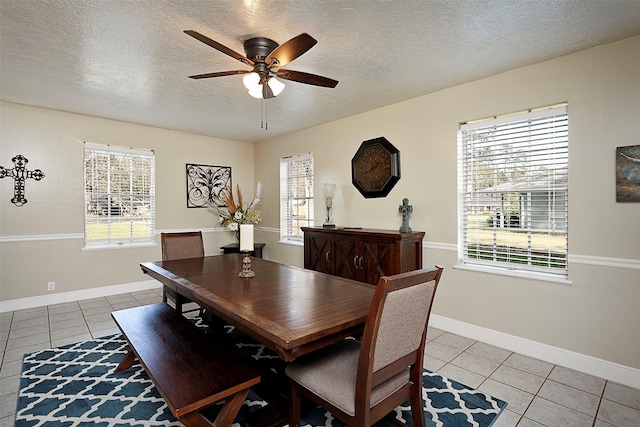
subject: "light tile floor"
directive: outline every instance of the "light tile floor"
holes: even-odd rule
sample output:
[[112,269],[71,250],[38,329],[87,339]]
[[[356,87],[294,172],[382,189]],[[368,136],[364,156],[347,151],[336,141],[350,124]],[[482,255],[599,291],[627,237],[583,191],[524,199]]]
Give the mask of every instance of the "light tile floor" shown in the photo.
[[[433,371],[507,401],[508,407],[495,422],[494,427],[574,426],[605,427],[640,427],[640,391],[563,367],[554,365],[430,327],[426,349],[425,367]],[[161,289],[145,291],[54,305],[0,314],[0,346],[2,350],[2,362],[0,368],[0,427],[13,426],[22,359],[24,354],[119,332],[110,315],[111,311],[161,301]]]

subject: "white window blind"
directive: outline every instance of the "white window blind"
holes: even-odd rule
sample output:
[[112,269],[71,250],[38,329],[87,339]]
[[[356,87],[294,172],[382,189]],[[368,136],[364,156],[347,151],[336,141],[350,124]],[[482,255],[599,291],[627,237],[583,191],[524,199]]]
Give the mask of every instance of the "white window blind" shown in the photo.
[[460,235],[461,260],[464,264],[485,265],[528,273],[544,273],[567,278],[568,219],[568,117],[566,104],[558,106],[460,125],[459,135]]
[[153,242],[154,236],[155,187],[154,180],[154,151],[85,143],[84,148],[85,225],[85,246],[119,246]]
[[280,164],[280,192],[281,196],[280,211],[280,229],[281,239],[302,239],[303,235],[300,227],[313,225],[314,219],[314,161],[312,153],[302,155],[298,155],[281,159]]

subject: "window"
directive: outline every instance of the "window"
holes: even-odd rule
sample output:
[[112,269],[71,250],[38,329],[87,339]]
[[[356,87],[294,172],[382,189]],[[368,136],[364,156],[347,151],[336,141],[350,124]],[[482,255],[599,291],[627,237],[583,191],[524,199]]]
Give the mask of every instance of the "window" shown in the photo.
[[281,197],[280,210],[280,232],[282,240],[302,240],[303,234],[300,227],[307,226],[313,226],[314,206],[314,185],[313,154],[304,154],[280,159],[280,193]]
[[154,220],[155,200],[154,177],[154,155],[152,151],[85,143],[84,150],[85,223],[85,247],[134,245],[154,242]]
[[568,147],[568,123],[567,106],[563,105],[463,124],[459,130],[460,242],[462,264],[491,266],[531,275],[536,272],[567,279]]

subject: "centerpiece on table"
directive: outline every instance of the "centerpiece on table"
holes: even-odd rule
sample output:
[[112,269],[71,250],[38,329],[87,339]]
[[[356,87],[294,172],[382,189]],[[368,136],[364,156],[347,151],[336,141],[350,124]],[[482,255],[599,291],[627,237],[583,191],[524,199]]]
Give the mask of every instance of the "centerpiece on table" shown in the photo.
[[261,214],[256,205],[261,201],[262,185],[259,181],[256,190],[256,194],[253,200],[249,204],[245,205],[243,201],[242,193],[239,186],[236,187],[237,201],[234,198],[232,190],[219,196],[225,205],[222,207],[216,207],[219,218],[218,224],[229,229],[229,230],[234,231],[238,240],[240,239],[240,225],[245,224],[251,224],[255,225],[261,222]]

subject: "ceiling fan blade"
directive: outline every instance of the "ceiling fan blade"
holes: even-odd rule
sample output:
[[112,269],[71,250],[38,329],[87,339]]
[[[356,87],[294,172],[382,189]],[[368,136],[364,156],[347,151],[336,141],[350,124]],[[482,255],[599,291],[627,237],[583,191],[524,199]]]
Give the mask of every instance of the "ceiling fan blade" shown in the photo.
[[282,70],[282,69],[275,72],[275,75],[280,78],[301,83],[324,87],[335,88],[339,82],[335,80],[325,77],[308,73],[290,70]]
[[244,74],[250,73],[253,71],[251,70],[235,70],[231,71],[228,71],[208,73],[201,74],[189,76],[187,77],[194,79],[200,79],[218,77],[231,75]]
[[281,67],[292,61],[306,52],[318,42],[315,39],[306,33],[303,33],[282,44],[272,51],[265,59],[266,64],[270,67]]
[[236,59],[245,64],[252,66],[254,65],[254,62],[243,55],[195,31],[191,30],[186,30],[183,32],[189,35],[223,53]]

